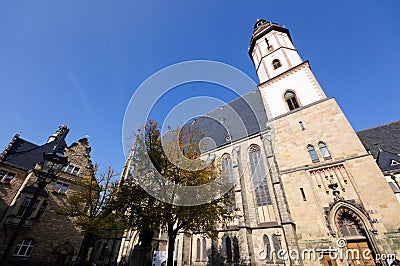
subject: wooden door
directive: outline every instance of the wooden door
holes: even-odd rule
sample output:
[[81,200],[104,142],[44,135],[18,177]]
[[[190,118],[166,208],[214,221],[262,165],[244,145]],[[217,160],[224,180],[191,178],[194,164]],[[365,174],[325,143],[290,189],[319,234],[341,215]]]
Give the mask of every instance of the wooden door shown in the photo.
[[[373,255],[370,248],[369,247],[368,243],[365,241],[358,241],[356,242],[351,242],[347,244],[349,259],[352,259],[353,263],[355,266],[359,265],[361,266],[366,265],[370,266],[371,265],[376,265],[373,258]],[[370,251],[366,253],[369,255],[365,255],[367,250],[369,250]]]

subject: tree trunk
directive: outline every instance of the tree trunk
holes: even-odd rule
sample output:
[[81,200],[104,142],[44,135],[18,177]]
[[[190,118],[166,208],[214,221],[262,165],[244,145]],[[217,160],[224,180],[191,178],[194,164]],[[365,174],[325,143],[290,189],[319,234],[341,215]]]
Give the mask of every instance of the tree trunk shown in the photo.
[[167,262],[167,266],[173,266],[174,262],[174,254],[175,240],[177,235],[175,231],[173,229],[173,225],[168,224],[168,243]]

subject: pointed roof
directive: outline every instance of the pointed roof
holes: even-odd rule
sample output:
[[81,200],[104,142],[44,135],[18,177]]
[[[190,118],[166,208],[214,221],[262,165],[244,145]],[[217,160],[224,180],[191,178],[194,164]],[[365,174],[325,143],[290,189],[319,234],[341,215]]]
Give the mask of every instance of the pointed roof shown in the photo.
[[278,24],[278,23],[273,22],[264,20],[265,19],[258,19],[254,25],[254,29],[250,40],[250,44],[248,53],[251,58],[253,57],[251,55],[254,48],[256,41],[264,36],[268,33],[274,30],[277,31],[282,32],[287,34],[290,40],[292,40],[290,34],[289,30],[283,26]]
[[192,125],[206,135],[204,137],[212,139],[214,143],[210,146],[206,145],[205,150],[210,150],[247,137],[258,133],[265,130],[268,119],[259,90],[254,90],[245,95],[230,102],[204,115],[198,117],[189,122],[184,126]]
[[382,172],[400,171],[400,156],[396,154],[380,149],[378,153],[376,161]]
[[0,160],[1,163],[14,167],[25,170],[29,170],[34,168],[36,164],[43,161],[43,154],[51,152],[59,149],[63,149],[68,146],[65,141],[65,138],[68,133],[69,129],[62,125],[56,133],[60,133],[50,141],[42,145],[37,145],[21,138],[17,134],[13,139],[13,140],[3,153],[2,157]]

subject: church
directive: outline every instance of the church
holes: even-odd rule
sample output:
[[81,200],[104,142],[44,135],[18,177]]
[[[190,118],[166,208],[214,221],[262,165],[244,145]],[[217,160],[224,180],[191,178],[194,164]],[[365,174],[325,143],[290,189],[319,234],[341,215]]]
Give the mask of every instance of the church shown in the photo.
[[[233,207],[238,216],[232,223],[218,227],[218,241],[212,240],[192,232],[181,232],[175,241],[174,265],[373,265],[390,265],[400,254],[400,199],[399,195],[400,151],[399,144],[390,145],[386,140],[388,131],[400,133],[399,122],[356,133],[333,97],[327,97],[310,68],[310,63],[302,59],[294,45],[288,29],[276,23],[259,19],[254,26],[248,53],[252,60],[259,79],[258,88],[236,100],[194,120],[201,128],[205,128],[208,135],[215,143],[215,147],[205,153],[222,166],[222,170],[235,181]],[[122,240],[118,259],[132,262],[131,253],[138,237],[131,231]],[[247,130],[243,131],[235,128],[222,128],[221,122],[238,119],[231,113],[232,109],[239,115]],[[156,247],[165,247],[165,240],[161,234],[153,240],[162,243]]]

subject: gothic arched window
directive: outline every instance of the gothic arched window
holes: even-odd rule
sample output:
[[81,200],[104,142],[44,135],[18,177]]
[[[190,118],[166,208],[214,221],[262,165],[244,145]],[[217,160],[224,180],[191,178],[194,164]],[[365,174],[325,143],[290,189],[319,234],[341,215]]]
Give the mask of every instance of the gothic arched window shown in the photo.
[[222,173],[226,175],[230,182],[234,183],[233,169],[232,164],[231,156],[228,154],[226,153],[222,156],[221,161],[221,167]]
[[300,106],[295,93],[291,91],[287,91],[284,96],[285,99],[288,106],[289,110],[293,110],[299,108]]
[[239,244],[238,239],[236,236],[233,238],[233,242],[234,262],[236,263],[240,261],[240,257]]
[[104,242],[102,246],[102,248],[99,256],[99,260],[102,261],[105,259],[108,254],[108,248],[109,250],[108,243],[106,242]]
[[268,236],[264,234],[263,239],[264,249],[265,255],[267,260],[272,260],[271,248],[270,241]]
[[325,143],[323,142],[319,142],[318,145],[320,151],[324,159],[331,159],[331,156],[329,152]]
[[284,257],[282,257],[283,253],[282,250],[281,241],[278,235],[277,234],[273,234],[272,239],[274,250],[277,255],[277,260],[280,261],[284,259]]
[[313,145],[309,144],[307,147],[307,149],[312,160],[312,162],[318,162],[319,160],[319,158],[317,154]]
[[251,177],[254,191],[255,191],[256,202],[257,206],[262,206],[271,205],[272,203],[267,181],[265,170],[262,159],[260,147],[257,145],[251,145],[249,151],[249,156],[251,172]]
[[[232,161],[231,156],[227,153],[226,153],[222,156],[221,161],[221,168],[222,172],[232,185],[233,183],[234,185],[234,177],[233,172]],[[236,208],[235,192],[233,191],[231,196],[230,194],[231,200],[231,204],[233,205],[229,206],[230,211],[231,210],[235,210]]]
[[282,66],[282,65],[279,59],[274,59],[272,62],[273,68],[276,69]]
[[232,262],[232,245],[231,240],[229,236],[227,236],[226,239],[226,250],[227,262],[230,263]]
[[207,239],[203,238],[202,243],[203,247],[201,248],[203,248],[202,253],[203,251],[202,256],[203,261],[207,260],[207,252],[206,248],[207,250],[207,245],[206,240]]
[[201,243],[200,239],[197,239],[197,249],[196,260],[199,261],[200,261],[201,255]]

